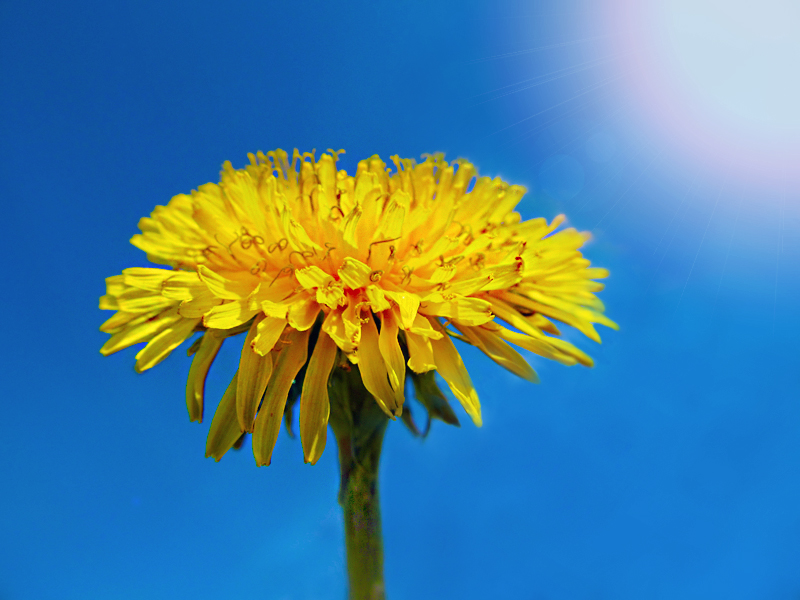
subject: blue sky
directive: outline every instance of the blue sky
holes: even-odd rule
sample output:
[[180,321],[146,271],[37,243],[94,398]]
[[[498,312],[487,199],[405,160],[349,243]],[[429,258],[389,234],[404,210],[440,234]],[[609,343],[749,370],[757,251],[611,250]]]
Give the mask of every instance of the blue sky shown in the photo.
[[[414,439],[398,423],[389,427],[381,473],[387,586],[390,598],[671,598],[782,599],[800,595],[800,361],[797,299],[800,292],[800,190],[790,176],[748,174],[744,155],[718,166],[726,139],[697,148],[686,137],[664,135],[644,95],[632,91],[621,56],[645,54],[606,45],[625,36],[607,23],[624,20],[625,2],[232,3],[0,3],[2,237],[5,277],[0,436],[6,449],[0,468],[0,599],[343,598],[345,587],[336,458],[331,446],[314,468],[303,464],[300,444],[281,434],[270,468],[256,469],[249,448],[216,462],[203,456],[208,424],[188,423],[183,396],[189,362],[182,349],[144,376],[133,373],[133,350],[101,358],[103,313],[96,308],[106,277],[147,260],[128,240],[152,208],[217,177],[224,159],[242,167],[248,152],[278,148],[346,148],[345,168],[372,154],[410,156],[436,151],[469,158],[483,172],[529,187],[519,209],[526,218],[567,213],[571,225],[595,233],[586,255],[612,272],[601,297],[621,330],[603,330],[600,346],[569,330],[565,335],[596,358],[593,370],[532,360],[542,384],[524,383],[467,348],[462,353],[481,397],[485,425],[477,430],[462,413],[460,430],[436,422],[427,440]],[[209,376],[209,398],[220,397],[238,361],[236,349],[226,349]]]

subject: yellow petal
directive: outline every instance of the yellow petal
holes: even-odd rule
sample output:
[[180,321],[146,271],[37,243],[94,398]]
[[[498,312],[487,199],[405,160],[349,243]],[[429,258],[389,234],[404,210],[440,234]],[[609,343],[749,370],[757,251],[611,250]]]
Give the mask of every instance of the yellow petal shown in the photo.
[[523,332],[536,337],[541,335],[541,330],[524,317],[514,308],[507,303],[495,297],[490,296],[489,301],[496,316]]
[[398,318],[391,309],[382,313],[382,326],[379,335],[379,348],[386,367],[390,383],[395,392],[395,403],[402,406],[404,400],[405,368],[405,360],[398,339]]
[[168,271],[172,274],[163,283],[161,287],[161,294],[165,297],[177,300],[188,301],[199,296],[213,296],[199,277],[196,272]]
[[286,326],[286,320],[282,318],[267,317],[258,322],[256,334],[250,342],[253,350],[258,354],[263,356],[267,354],[272,350]]
[[322,325],[322,330],[330,336],[341,350],[347,354],[351,353],[355,350],[356,346],[349,335],[342,316],[342,309],[337,309],[328,313]]
[[361,340],[357,351],[359,368],[364,386],[375,398],[379,406],[392,418],[402,410],[402,405],[396,402],[394,391],[389,383],[387,371],[379,346],[379,338],[377,328],[371,313],[367,311],[367,316],[361,330]]
[[141,313],[128,313],[120,311],[117,312],[100,326],[100,331],[113,334],[118,333],[125,329],[128,329],[148,321],[153,322],[154,318],[161,314],[174,314],[174,311],[163,311],[157,308],[157,310]]
[[358,249],[358,242],[356,236],[356,229],[362,213],[361,207],[356,204],[344,218],[341,228],[343,240],[354,249]]
[[236,405],[236,394],[238,375],[237,371],[222,398],[213,417],[206,444],[206,457],[213,457],[217,462],[232,447],[242,434],[237,416]]
[[269,465],[271,461],[271,456],[279,431],[289,390],[295,378],[307,359],[309,331],[299,332],[293,329],[286,332],[285,340],[281,340],[280,350],[275,352],[273,373],[268,384],[256,419],[253,437],[253,451],[257,466]]
[[223,301],[215,297],[206,289],[203,293],[192,299],[182,301],[178,309],[179,314],[186,318],[202,318],[215,307],[220,305]]
[[311,328],[315,323],[321,309],[319,303],[312,297],[306,297],[295,302],[290,305],[288,311],[288,323],[294,328],[302,331]]
[[296,270],[295,275],[298,281],[304,289],[309,290],[316,289],[316,301],[331,308],[334,308],[345,303],[342,283],[336,280],[317,266],[311,266],[305,268]]
[[306,289],[311,289],[319,287],[323,287],[330,282],[334,280],[332,276],[324,271],[319,267],[315,265],[295,270],[294,274],[301,286]]
[[431,341],[437,371],[449,385],[451,390],[478,427],[482,425],[480,405],[477,394],[472,384],[468,373],[458,352],[449,336],[445,335],[440,339]]
[[374,173],[364,172],[356,177],[355,200],[361,211],[361,216],[357,223],[355,234],[358,248],[363,250],[368,247],[376,232],[378,221],[378,204],[381,199],[381,189],[377,177]]
[[168,356],[172,351],[192,334],[199,323],[199,319],[186,319],[182,318],[165,329],[148,342],[147,346],[140,351],[136,356],[137,361],[135,367],[136,371],[140,373],[156,365]]
[[381,216],[380,223],[378,227],[378,237],[382,239],[394,239],[402,236],[404,220],[407,211],[410,204],[410,197],[404,190],[397,190],[391,196],[386,207]]
[[335,361],[337,350],[336,344],[325,332],[321,331],[307,368],[302,390],[300,408],[300,434],[306,463],[315,464],[320,457],[325,447],[328,421],[330,413],[330,408],[328,392],[328,380]]
[[416,373],[423,373],[435,369],[436,365],[434,361],[433,351],[431,343],[431,338],[413,333],[412,331],[406,330],[405,335],[410,357],[407,364]]
[[[563,351],[550,342],[556,341],[562,341],[557,338],[552,338],[542,334],[535,336],[523,333],[511,331],[494,323],[490,325],[497,327],[494,331],[507,341],[546,358],[560,362],[568,366],[576,364],[576,357],[567,352]],[[580,352],[565,341],[564,343],[573,348],[576,352]],[[586,357],[590,362],[592,361]]]
[[463,333],[470,342],[481,350],[494,361],[518,376],[534,383],[539,383],[539,378],[533,369],[521,355],[496,334],[480,327],[472,327],[460,326],[454,323],[456,329]]
[[204,405],[204,385],[209,370],[222,344],[224,338],[214,330],[209,330],[202,336],[200,345],[194,355],[187,380],[186,395],[187,407],[191,421],[202,422]]
[[231,301],[214,307],[207,312],[203,318],[203,323],[207,328],[220,329],[230,329],[243,324],[250,320],[259,311],[256,309],[250,309],[247,301]]
[[[415,317],[413,325],[409,330],[409,331],[418,335],[434,339],[438,339],[442,337],[443,334],[432,326],[431,319],[423,315],[419,314]],[[433,318],[435,322],[435,317],[433,317]]]
[[142,292],[147,295],[136,297],[131,296],[117,297],[117,306],[119,310],[130,312],[143,312],[160,308],[163,309],[169,308],[177,304],[173,300],[157,295],[152,292]]
[[373,270],[369,266],[351,257],[346,257],[343,261],[338,273],[341,280],[348,288],[355,290],[370,284],[370,276]]
[[365,290],[371,309],[375,313],[390,309],[391,305],[387,300],[384,292],[378,285],[368,285]]
[[124,275],[120,274],[118,275],[112,276],[105,278],[106,286],[106,294],[114,296],[121,294],[125,289],[126,287],[124,283]]
[[492,312],[490,303],[482,299],[470,297],[461,297],[451,301],[443,302],[426,302],[421,305],[421,309],[425,314],[438,316],[447,318],[459,323],[470,326],[483,324],[492,320],[494,316]]
[[[599,335],[592,324],[585,318],[585,314],[594,312],[587,309],[573,308],[570,312],[532,300],[517,294],[509,293],[504,293],[502,299],[512,305],[517,305],[535,311],[539,314],[543,314],[558,320],[574,327],[591,339],[599,343],[601,342]],[[580,315],[582,311],[584,315]]]
[[315,250],[321,250],[323,249],[310,238],[302,225],[297,221],[292,218],[290,213],[287,209],[282,216],[282,224],[290,244],[296,251]]
[[116,297],[111,295],[106,294],[100,297],[99,302],[99,310],[118,310],[119,308],[118,302]]
[[390,289],[384,286],[384,291],[385,295],[396,303],[400,309],[402,325],[406,329],[412,326],[420,305],[420,300],[418,295],[401,289],[394,286]]
[[174,271],[168,269],[154,268],[129,268],[122,271],[125,285],[160,293],[163,283],[174,274]]
[[197,271],[199,276],[213,294],[219,298],[229,300],[240,300],[246,298],[251,294],[258,284],[258,279],[252,276],[247,271],[244,275],[231,273],[227,273],[228,277],[224,277],[208,268],[204,265],[199,265]]
[[133,326],[126,327],[120,331],[112,335],[101,348],[100,353],[106,356],[140,342],[148,341],[165,329],[169,327],[182,319],[177,313],[177,308],[161,313],[157,318],[143,322]]
[[268,352],[263,354],[257,353],[253,346],[255,337],[260,334],[258,330],[262,321],[269,318],[261,319],[257,317],[248,332],[242,348],[239,366],[239,375],[236,394],[237,415],[240,427],[244,431],[252,432],[257,409],[272,372],[272,355]]
[[358,346],[361,339],[362,319],[360,315],[360,308],[356,302],[351,300],[342,312],[342,319],[346,335],[352,344]]

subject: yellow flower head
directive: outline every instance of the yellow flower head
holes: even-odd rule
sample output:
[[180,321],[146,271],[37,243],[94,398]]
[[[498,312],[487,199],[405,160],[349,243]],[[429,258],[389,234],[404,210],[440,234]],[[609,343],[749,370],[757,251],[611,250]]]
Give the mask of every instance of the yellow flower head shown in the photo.
[[[474,165],[460,159],[449,165],[441,155],[429,156],[421,163],[393,156],[394,172],[377,156],[360,162],[354,177],[337,168],[337,152],[315,156],[278,150],[249,156],[251,164],[237,171],[226,161],[219,184],[205,184],[189,195],[178,195],[138,223],[142,232],[130,241],[162,268],[132,268],[107,279],[107,294],[100,299],[100,308],[117,311],[100,329],[112,335],[100,351],[106,355],[143,341],[148,344],[136,354],[138,372],[154,366],[196,331],[202,334],[189,350],[194,356],[187,383],[187,404],[191,420],[202,420],[204,382],[209,368],[226,337],[247,331],[238,368],[212,420],[206,453],[218,459],[247,432],[251,432],[257,465],[269,464],[291,387],[305,367],[300,396],[300,433],[306,462],[316,463],[324,448],[329,414],[328,379],[336,365],[356,364],[366,388],[389,418],[402,414],[406,364],[414,375],[437,371],[478,426],[481,422],[479,400],[451,337],[470,343],[515,374],[536,382],[536,373],[510,343],[565,364],[593,364],[588,356],[561,338],[553,320],[569,324],[599,343],[593,323],[617,327],[602,314],[603,304],[593,295],[604,286],[592,280],[608,276],[604,269],[591,268],[578,250],[590,236],[572,229],[556,230],[565,218],[522,220],[514,210],[526,188],[478,175]],[[415,378],[418,390],[425,388],[424,378]]]

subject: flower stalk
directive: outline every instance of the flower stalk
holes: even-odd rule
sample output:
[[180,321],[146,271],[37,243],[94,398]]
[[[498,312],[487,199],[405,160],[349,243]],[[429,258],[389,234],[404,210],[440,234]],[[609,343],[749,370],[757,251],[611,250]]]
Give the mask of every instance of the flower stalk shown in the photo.
[[346,365],[333,371],[329,387],[331,406],[330,423],[337,440],[341,473],[339,501],[343,509],[350,600],[382,600],[386,597],[383,575],[383,548],[381,530],[378,484],[379,463],[383,440],[388,420],[364,386],[357,368]]

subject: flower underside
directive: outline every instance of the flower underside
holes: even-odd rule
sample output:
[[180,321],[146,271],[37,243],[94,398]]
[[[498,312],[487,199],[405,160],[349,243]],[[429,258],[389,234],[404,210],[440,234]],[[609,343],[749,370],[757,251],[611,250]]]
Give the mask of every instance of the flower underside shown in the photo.
[[132,268],[107,279],[107,293],[100,299],[100,308],[117,311],[100,329],[112,335],[100,351],[106,355],[141,342],[148,342],[137,354],[136,371],[150,369],[195,332],[203,334],[190,349],[194,354],[187,384],[187,404],[191,420],[202,420],[204,379],[225,338],[246,331],[239,367],[212,420],[206,453],[218,459],[247,432],[251,432],[257,465],[269,464],[292,384],[301,374],[300,433],[306,462],[316,463],[324,448],[329,414],[328,380],[332,369],[356,364],[366,388],[389,418],[402,415],[407,366],[417,385],[422,374],[439,373],[476,425],[481,423],[479,400],[451,337],[470,343],[515,374],[536,382],[536,373],[511,344],[566,365],[593,363],[586,354],[562,339],[553,321],[565,322],[599,343],[594,323],[617,327],[602,314],[604,307],[595,295],[608,271],[591,267],[579,250],[590,236],[570,228],[557,230],[565,218],[522,220],[514,209],[526,189],[478,175],[474,166],[462,159],[449,164],[440,155],[427,157],[421,163],[392,156],[394,172],[377,156],[360,162],[354,177],[337,168],[337,152],[322,155],[276,152],[249,154],[250,164],[237,171],[226,161],[219,184],[205,184],[189,195],[178,195],[138,223],[142,232],[130,240],[154,262],[171,268]]

